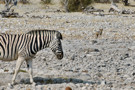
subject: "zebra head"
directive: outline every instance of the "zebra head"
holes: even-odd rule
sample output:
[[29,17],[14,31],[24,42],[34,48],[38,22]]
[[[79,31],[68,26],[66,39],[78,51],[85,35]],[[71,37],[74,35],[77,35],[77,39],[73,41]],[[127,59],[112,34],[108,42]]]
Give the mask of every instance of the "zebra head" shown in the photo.
[[62,36],[60,32],[56,32],[54,39],[51,41],[50,46],[50,47],[53,52],[57,57],[58,59],[62,59],[63,57],[63,51],[61,42],[62,38]]

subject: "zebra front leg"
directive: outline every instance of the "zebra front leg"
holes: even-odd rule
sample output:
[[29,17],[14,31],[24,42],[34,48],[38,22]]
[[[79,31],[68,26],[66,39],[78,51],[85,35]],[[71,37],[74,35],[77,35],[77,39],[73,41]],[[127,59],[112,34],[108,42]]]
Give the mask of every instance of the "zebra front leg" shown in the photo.
[[36,84],[33,79],[33,75],[32,66],[32,60],[26,60],[28,72],[30,77],[30,83],[32,83],[35,87]]
[[16,64],[16,67],[15,72],[13,76],[11,85],[13,86],[15,84],[15,80],[19,70],[22,64],[25,59],[22,57],[18,57]]

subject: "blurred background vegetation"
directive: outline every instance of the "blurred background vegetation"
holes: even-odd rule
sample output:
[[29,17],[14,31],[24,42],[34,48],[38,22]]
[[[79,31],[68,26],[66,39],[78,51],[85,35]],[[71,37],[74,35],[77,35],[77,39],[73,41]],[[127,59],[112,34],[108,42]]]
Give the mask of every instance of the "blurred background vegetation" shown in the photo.
[[[41,2],[39,3],[46,4],[52,4],[52,2],[58,3],[59,2],[63,7],[66,12],[76,12],[84,10],[87,6],[93,3],[110,3],[110,0],[39,0]],[[27,4],[31,2],[36,2],[37,0],[18,0],[18,2],[23,4]],[[122,0],[112,0],[116,3],[118,3],[124,1]],[[3,4],[5,0],[0,0],[0,3]]]
[[[110,3],[110,0],[94,0],[94,2],[99,3]],[[119,0],[112,0],[116,3],[119,3],[121,1]]]
[[93,0],[61,0],[62,5],[65,7],[66,11],[70,12],[73,11],[73,12],[78,11],[82,11],[82,10],[93,2]]
[[[61,4],[64,6],[66,11],[69,12],[81,11],[89,5],[93,3],[110,3],[110,0],[61,0]],[[113,2],[118,3],[121,1],[119,0],[113,0]]]
[[[17,0],[18,2],[24,4],[28,4],[30,0]],[[5,3],[5,0],[0,0],[0,3],[3,4]],[[12,1],[13,0],[10,0],[10,4]],[[7,1],[8,1],[9,0],[7,0]]]
[[51,1],[53,0],[41,0],[41,3],[44,4],[51,4]]

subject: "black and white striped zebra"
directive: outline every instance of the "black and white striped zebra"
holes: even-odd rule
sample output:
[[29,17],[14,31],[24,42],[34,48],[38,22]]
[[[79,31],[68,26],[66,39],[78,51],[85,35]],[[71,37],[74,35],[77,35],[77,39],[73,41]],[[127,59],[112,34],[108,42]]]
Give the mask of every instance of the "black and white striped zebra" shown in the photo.
[[62,40],[62,36],[60,32],[53,30],[33,30],[35,31],[31,31],[25,34],[9,34],[1,33],[0,36],[0,60],[7,61],[17,60],[16,65],[16,67],[15,72],[13,76],[11,85],[14,85],[15,83],[15,79],[18,72],[23,61],[26,61],[29,75],[30,75],[30,82],[34,84],[35,84],[33,80],[32,71],[32,59],[38,51],[48,47],[50,47],[52,51],[57,57],[58,59],[62,59],[63,57],[63,53],[61,41]]

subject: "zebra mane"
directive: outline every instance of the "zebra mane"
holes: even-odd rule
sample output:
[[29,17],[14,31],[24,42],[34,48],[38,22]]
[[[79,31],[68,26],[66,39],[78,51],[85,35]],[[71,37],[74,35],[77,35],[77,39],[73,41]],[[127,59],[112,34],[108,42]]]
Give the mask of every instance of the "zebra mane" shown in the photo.
[[33,30],[26,33],[27,34],[35,34],[43,32],[51,32],[56,33],[56,35],[59,39],[63,39],[62,36],[62,35],[59,31],[53,30]]
[[33,30],[26,33],[27,34],[32,34],[40,32],[55,32],[55,30]]

